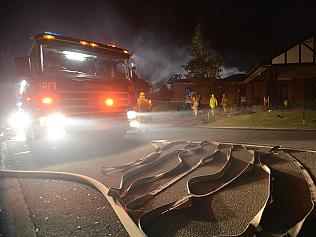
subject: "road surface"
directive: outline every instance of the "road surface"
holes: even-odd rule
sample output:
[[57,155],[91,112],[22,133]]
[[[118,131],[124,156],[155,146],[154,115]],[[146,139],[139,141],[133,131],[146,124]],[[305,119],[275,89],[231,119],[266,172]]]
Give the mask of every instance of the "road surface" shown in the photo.
[[[175,140],[210,141],[267,145],[273,146],[278,145],[295,148],[311,150],[316,150],[316,131],[271,130],[212,129],[183,126],[166,125],[152,127],[149,132],[138,134],[131,130],[123,139],[103,131],[93,131],[75,134],[68,134],[63,142],[57,141],[47,144],[37,144],[35,148],[31,148],[22,141],[8,141],[7,144],[2,144],[2,168],[29,170],[47,170],[73,172],[89,176],[98,180],[107,186],[117,186],[121,179],[100,174],[100,168],[106,166],[114,166],[134,161],[145,156],[154,151],[151,140]],[[41,179],[24,179],[20,178],[19,181],[34,232],[38,236],[95,236],[99,235],[108,236],[128,236],[126,232],[108,203],[98,192],[87,186],[69,181]],[[15,233],[12,229],[10,233]]]

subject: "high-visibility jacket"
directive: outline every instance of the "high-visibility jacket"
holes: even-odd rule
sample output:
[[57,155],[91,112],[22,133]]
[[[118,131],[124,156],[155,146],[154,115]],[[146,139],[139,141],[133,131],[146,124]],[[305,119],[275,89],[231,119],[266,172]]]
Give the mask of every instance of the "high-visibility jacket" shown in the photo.
[[197,109],[199,105],[199,101],[197,99],[193,99],[192,108],[193,108]]
[[151,108],[151,103],[146,98],[142,97],[141,97],[137,99],[136,111],[140,113],[145,112],[149,112]]
[[211,97],[210,100],[210,106],[212,109],[218,106],[218,103],[216,98],[215,97]]
[[228,98],[227,97],[223,97],[222,100],[222,105],[225,107],[227,107],[229,104]]

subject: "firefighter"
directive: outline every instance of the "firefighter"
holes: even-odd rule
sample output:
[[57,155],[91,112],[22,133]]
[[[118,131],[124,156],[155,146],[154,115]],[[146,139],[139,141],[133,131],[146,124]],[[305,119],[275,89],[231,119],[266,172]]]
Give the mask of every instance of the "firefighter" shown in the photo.
[[218,105],[218,103],[216,97],[215,98],[214,94],[211,95],[209,106],[210,104],[210,109],[212,113],[212,117],[216,116],[215,115],[215,110]]
[[193,96],[192,103],[191,105],[194,117],[197,117],[198,115],[198,113],[199,101],[197,96]]
[[228,97],[227,99],[226,94],[223,94],[222,97],[222,104],[224,112],[228,112],[229,104]]
[[264,110],[266,111],[268,106],[267,105],[267,98],[265,95],[263,99],[264,105]]
[[268,110],[270,110],[270,98],[271,97],[267,96],[268,97],[264,96],[264,107],[265,111]]
[[[152,106],[151,101],[145,98],[145,94],[144,92],[140,92],[139,98],[137,100],[136,111],[138,114],[138,119],[140,123],[145,123],[147,122],[146,117],[143,113],[147,113],[151,111]],[[148,115],[147,117],[149,117]]]

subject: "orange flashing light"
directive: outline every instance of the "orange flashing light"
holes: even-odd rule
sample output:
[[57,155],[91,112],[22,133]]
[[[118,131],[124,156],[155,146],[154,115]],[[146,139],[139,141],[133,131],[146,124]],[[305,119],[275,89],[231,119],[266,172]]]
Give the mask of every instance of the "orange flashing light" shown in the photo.
[[128,54],[130,53],[126,50],[122,51],[126,54]]
[[115,101],[111,98],[107,98],[104,102],[106,106],[110,107],[113,106],[114,102]]
[[49,105],[53,103],[53,99],[50,97],[45,97],[42,99],[42,103],[46,105]]
[[108,46],[116,48],[117,46],[113,44],[108,44]]
[[85,41],[80,41],[81,46],[82,45],[86,45],[85,46],[89,45],[89,43]]
[[31,101],[31,97],[26,97],[26,101]]
[[46,39],[51,40],[55,40],[56,37],[52,35],[45,34],[44,36],[43,34],[43,38]]
[[94,43],[90,43],[90,46],[94,47],[98,47],[98,44]]

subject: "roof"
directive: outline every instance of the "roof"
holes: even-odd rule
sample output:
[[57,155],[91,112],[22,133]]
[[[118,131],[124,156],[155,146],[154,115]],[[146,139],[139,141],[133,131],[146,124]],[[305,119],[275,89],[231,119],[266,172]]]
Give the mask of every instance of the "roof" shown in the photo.
[[192,81],[188,79],[181,79],[177,80],[168,80],[168,84],[192,84]]
[[298,40],[293,41],[291,44],[286,45],[278,50],[277,52],[272,54],[271,56],[266,58],[267,59],[262,60],[260,64],[263,65],[270,64],[272,63],[272,59],[289,50],[299,44],[308,39],[312,38],[316,36],[316,32],[312,32],[314,33],[304,34],[306,35]]
[[235,74],[222,79],[220,79],[224,82],[242,82],[247,78],[248,74],[244,74],[240,73],[241,74]]
[[91,47],[97,49],[101,49],[110,51],[120,53],[127,57],[131,57],[131,53],[126,49],[117,47],[117,46],[110,44],[104,44],[96,42],[90,40],[86,40],[69,37],[54,33],[50,32],[43,32],[45,33],[40,33],[33,35],[31,35],[31,38],[37,41],[38,40],[48,40],[46,41],[54,40],[59,41],[72,43],[76,44],[81,45],[84,47]]
[[314,32],[309,34],[308,34],[303,37],[299,40],[297,40],[291,44],[288,45],[280,49],[277,53],[273,53],[270,57],[268,57],[255,66],[248,75],[247,79],[245,81],[246,83],[250,81],[256,77],[258,75],[264,71],[270,66],[272,65],[272,61],[274,58],[291,49],[302,42],[312,37],[314,37],[316,36],[316,32]]
[[257,76],[264,72],[268,67],[267,65],[261,65],[263,66],[258,66],[252,70],[252,72],[248,74],[248,76],[245,80],[244,82],[247,83],[253,79]]

